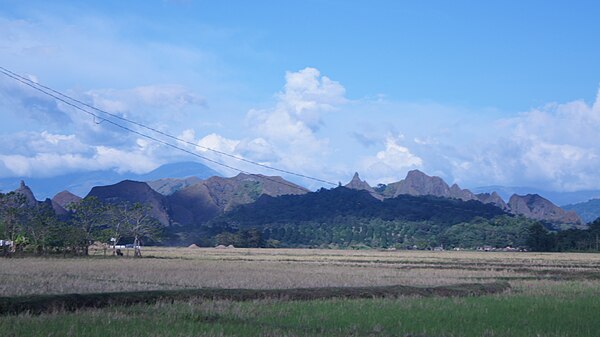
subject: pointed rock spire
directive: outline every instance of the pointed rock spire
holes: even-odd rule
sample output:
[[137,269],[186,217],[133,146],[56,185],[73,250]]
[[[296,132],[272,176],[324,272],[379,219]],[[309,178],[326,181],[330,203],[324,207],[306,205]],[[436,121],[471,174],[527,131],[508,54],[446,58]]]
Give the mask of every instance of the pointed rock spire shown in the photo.
[[35,206],[37,203],[37,201],[33,193],[29,187],[27,186],[23,180],[22,181],[21,179],[19,188],[18,188],[14,191],[15,193],[23,195],[25,199],[26,204],[31,207]]
[[358,190],[364,190],[368,191],[371,195],[377,199],[382,200],[383,196],[378,193],[365,181],[361,180],[359,175],[356,171],[352,179],[349,183],[345,185],[346,188]]

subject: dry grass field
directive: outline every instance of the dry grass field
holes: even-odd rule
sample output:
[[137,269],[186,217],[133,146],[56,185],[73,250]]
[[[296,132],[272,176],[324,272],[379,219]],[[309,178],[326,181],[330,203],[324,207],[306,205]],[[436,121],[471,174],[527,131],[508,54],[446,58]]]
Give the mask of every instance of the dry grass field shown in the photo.
[[114,305],[101,308],[78,309],[74,312],[56,311],[40,314],[26,313],[0,316],[0,327],[11,336],[97,336],[116,335],[139,336],[597,336],[600,324],[596,317],[600,309],[600,254],[445,251],[406,251],[278,249],[150,248],[144,248],[142,259],[105,257],[101,251],[88,258],[22,258],[0,259],[0,299],[17,300],[23,296],[41,294],[104,293],[109,292],[211,288],[246,289],[270,289],[399,285],[425,287],[473,283],[509,282],[511,288],[503,293],[457,298],[407,296],[384,298],[352,299],[343,298],[296,301],[281,299],[261,299],[242,302],[197,297],[124,306]]
[[143,259],[103,257],[99,254],[90,258],[24,258],[0,259],[0,295],[7,296],[39,294],[79,293],[204,288],[246,288],[263,289],[392,285],[431,286],[464,283],[478,283],[508,280],[515,291],[543,291],[543,285],[572,280],[594,282],[600,279],[600,255],[589,254],[530,253],[447,251],[373,251],[277,249],[151,248],[145,248]]

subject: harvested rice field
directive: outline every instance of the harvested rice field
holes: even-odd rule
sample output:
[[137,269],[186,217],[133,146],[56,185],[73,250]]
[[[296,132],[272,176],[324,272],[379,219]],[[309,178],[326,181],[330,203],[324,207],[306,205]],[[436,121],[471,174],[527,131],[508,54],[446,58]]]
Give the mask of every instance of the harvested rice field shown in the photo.
[[100,250],[87,258],[13,258],[0,260],[0,310],[0,326],[12,336],[98,335],[125,334],[129,336],[280,336],[363,335],[386,336],[596,336],[600,323],[589,315],[600,310],[600,254],[446,251],[383,251],[359,250],[166,248],[145,248],[142,258],[104,256]]

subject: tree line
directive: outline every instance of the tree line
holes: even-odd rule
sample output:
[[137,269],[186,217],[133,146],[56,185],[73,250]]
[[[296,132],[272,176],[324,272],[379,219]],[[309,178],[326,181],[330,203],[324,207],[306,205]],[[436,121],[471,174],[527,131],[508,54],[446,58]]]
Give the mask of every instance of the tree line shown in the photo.
[[378,218],[367,218],[352,216],[336,216],[314,220],[295,221],[291,219],[285,222],[266,222],[259,225],[253,220],[249,225],[218,219],[189,231],[187,241],[203,246],[232,245],[236,247],[301,248],[355,248],[433,249],[437,247],[469,249],[474,249],[486,247],[523,249],[531,251],[552,252],[583,251],[600,251],[600,218],[583,229],[554,230],[555,226],[520,216],[503,215],[489,219],[477,217],[470,220],[452,224],[434,221],[409,221],[402,219],[386,220]]
[[113,254],[117,253],[116,245],[125,242],[132,243],[134,248],[134,256],[141,256],[140,245],[145,242],[153,242],[159,239],[164,230],[158,221],[149,215],[150,207],[137,203],[130,203],[124,202],[113,204],[101,202],[97,197],[88,197],[67,206],[68,214],[58,215],[49,200],[33,205],[29,204],[22,194],[11,192],[6,194],[0,193],[0,238],[3,242],[2,251],[3,255],[22,254],[46,255],[51,254],[76,255],[89,255],[89,246],[97,242],[111,245]]
[[533,251],[558,252],[579,251],[600,252],[600,217],[583,229],[570,229],[559,231],[550,231],[540,223],[536,223],[529,228],[527,244]]
[[322,217],[317,220],[300,220],[288,219],[284,221],[257,223],[254,218],[250,223],[232,221],[231,218],[222,217],[189,231],[186,242],[204,246],[211,246],[220,244],[241,247],[337,248],[369,248],[424,249],[433,249],[437,247],[475,249],[482,246],[526,248],[530,227],[538,222],[522,217],[506,215],[490,218],[478,217],[454,224],[432,220],[413,221],[400,218],[394,219],[383,219],[375,217],[363,217],[351,215],[334,215],[329,217]]

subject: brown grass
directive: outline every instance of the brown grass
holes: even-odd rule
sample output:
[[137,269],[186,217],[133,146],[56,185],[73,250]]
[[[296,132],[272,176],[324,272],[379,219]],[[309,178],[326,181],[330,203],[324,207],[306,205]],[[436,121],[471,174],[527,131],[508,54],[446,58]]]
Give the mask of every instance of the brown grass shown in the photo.
[[459,252],[318,250],[308,249],[226,249],[146,248],[143,259],[103,257],[72,259],[48,258],[28,258],[0,259],[0,296],[42,294],[93,293],[107,292],[212,288],[283,289],[287,288],[384,286],[391,285],[420,286],[434,286],[469,283],[509,281],[516,291],[534,292],[564,280],[582,281],[596,283],[600,278],[600,255],[588,254]]

